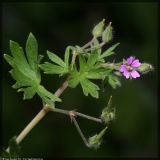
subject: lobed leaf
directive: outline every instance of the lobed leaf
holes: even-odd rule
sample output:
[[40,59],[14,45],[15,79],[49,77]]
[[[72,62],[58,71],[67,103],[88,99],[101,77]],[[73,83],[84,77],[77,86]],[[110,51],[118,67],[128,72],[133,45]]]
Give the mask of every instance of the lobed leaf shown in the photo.
[[98,60],[98,54],[96,50],[95,49],[94,53],[90,54],[90,55],[87,62],[87,66],[90,68],[92,68]]
[[99,96],[98,92],[99,88],[99,87],[87,79],[84,79],[80,81],[80,83],[82,87],[83,91],[86,96],[88,96],[88,94],[92,94],[90,95],[96,98],[100,97]]
[[46,62],[43,64],[39,65],[39,67],[45,72],[43,73],[50,74],[64,74],[68,72],[69,71],[65,69],[67,68],[60,67],[62,66],[55,65],[51,63],[47,62]]
[[28,62],[30,66],[33,71],[38,72],[38,46],[37,41],[32,33],[30,33],[26,43],[26,54],[28,61]]
[[104,52],[103,53],[100,57],[100,59],[102,59],[115,53],[112,51],[121,43],[117,43],[113,45]]
[[4,55],[5,60],[12,66],[12,69],[9,71],[14,80],[16,80],[16,82],[12,87],[19,90],[17,91],[20,92],[24,92],[23,100],[24,99],[30,99],[37,93],[42,93],[40,97],[41,97],[44,102],[48,103],[48,98],[53,103],[56,101],[60,101],[60,99],[52,94],[48,91],[44,89],[43,90],[43,91],[38,89],[42,87],[40,87],[41,77],[40,72],[38,66],[40,62],[43,57],[42,55],[38,55],[38,45],[36,40],[32,33],[30,33],[26,43],[26,57],[25,55],[22,48],[17,42],[11,41],[10,42],[10,48],[12,56],[5,54]]
[[86,77],[89,79],[104,79],[105,77],[103,71],[102,73],[100,69],[95,69],[97,70],[92,70],[89,72],[88,73]]
[[113,75],[109,75],[108,80],[109,85],[110,84],[112,88],[116,89],[116,88],[121,86],[121,83],[118,77]]
[[68,46],[66,49],[64,57],[64,61],[66,66],[69,67],[69,61],[70,51],[72,50],[72,46]]
[[31,99],[36,93],[36,89],[38,89],[32,86],[31,87],[23,88],[18,89],[18,92],[24,92],[24,96],[23,97],[24,101],[26,99]]
[[54,102],[56,101],[61,102],[61,99],[56,96],[45,89],[43,86],[39,85],[37,91],[37,93],[44,101],[45,102],[53,107],[54,107]]
[[49,51],[47,51],[47,54],[50,60],[55,63],[59,65],[64,68],[66,67],[66,66],[62,59],[60,58],[55,54]]

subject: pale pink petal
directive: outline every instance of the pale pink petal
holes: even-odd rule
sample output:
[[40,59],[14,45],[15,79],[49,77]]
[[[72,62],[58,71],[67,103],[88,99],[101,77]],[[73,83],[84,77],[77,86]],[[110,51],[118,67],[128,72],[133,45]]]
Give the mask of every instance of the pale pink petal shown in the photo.
[[130,73],[128,71],[124,71],[123,74],[126,78],[127,80],[130,76]]
[[128,65],[131,65],[135,58],[131,56],[128,58],[127,57],[127,61]]
[[136,61],[135,59],[131,65],[133,67],[139,67],[141,64],[137,58]]
[[131,74],[132,77],[135,78],[140,77],[140,74],[136,71],[132,71]]
[[126,71],[126,64],[125,66],[124,64],[120,66],[120,72],[122,72]]

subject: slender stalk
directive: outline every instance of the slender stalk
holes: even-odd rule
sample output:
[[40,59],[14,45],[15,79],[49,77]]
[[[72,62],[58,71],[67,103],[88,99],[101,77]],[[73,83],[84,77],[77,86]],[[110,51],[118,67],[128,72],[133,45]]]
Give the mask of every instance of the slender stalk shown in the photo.
[[[74,111],[71,112],[73,112],[75,116],[79,116],[85,118],[99,123],[103,123],[103,122],[100,118],[96,118],[85,114]],[[50,111],[61,113],[66,115],[70,115],[70,113],[71,111],[61,109],[57,108],[52,108],[54,109],[50,109]]]
[[[41,119],[45,116],[48,111],[44,109],[42,109],[34,118],[22,131],[17,137],[16,140],[17,143],[19,144],[26,136],[32,129],[33,128],[34,128]],[[6,151],[9,152],[9,146]]]
[[96,118],[88,115],[77,112],[75,112],[75,115],[88,119],[99,123],[103,123],[103,122],[100,118]]
[[[73,66],[75,62],[77,55],[76,51],[73,51],[72,55],[73,53],[71,63],[71,67],[73,70]],[[80,48],[84,49],[90,45],[91,45],[91,44],[94,40],[95,38],[94,37],[90,40],[92,41],[90,41]]]
[[72,117],[72,119],[77,130],[81,137],[83,141],[87,147],[91,147],[90,146],[88,142],[80,128],[78,124],[78,123],[74,117]]
[[90,41],[80,48],[84,49],[90,45],[91,45],[91,44],[94,40],[95,38],[94,37],[90,40],[92,41]]
[[55,96],[59,97],[64,91],[68,86],[68,77],[64,82],[57,90],[54,94]]
[[101,48],[102,47],[106,44],[106,42],[102,42],[102,43],[98,45],[95,47],[89,48],[85,50],[87,52],[92,50]]

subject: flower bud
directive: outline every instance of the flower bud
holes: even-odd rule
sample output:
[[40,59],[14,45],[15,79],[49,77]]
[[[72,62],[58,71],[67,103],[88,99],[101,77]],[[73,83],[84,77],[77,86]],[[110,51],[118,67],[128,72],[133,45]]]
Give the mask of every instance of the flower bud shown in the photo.
[[103,120],[105,124],[107,124],[111,121],[115,119],[115,108],[112,112],[108,112],[102,111],[101,118]]
[[103,32],[102,34],[102,38],[103,42],[109,42],[113,37],[112,31],[113,29],[111,25],[111,21],[109,24]]
[[106,107],[102,110],[101,119],[105,122],[103,123],[107,124],[111,121],[115,119],[115,108],[112,108],[112,104],[111,106],[112,100],[112,96],[111,96],[107,105],[107,107]]
[[92,33],[95,38],[99,37],[100,36],[101,36],[103,30],[104,24],[105,19],[104,19],[100,22],[93,28]]
[[88,142],[90,147],[97,149],[98,149],[101,144],[103,135],[104,135],[108,127],[106,126],[99,134],[95,134],[95,135],[89,138]]
[[140,66],[140,68],[139,66],[137,70],[143,74],[148,73],[148,72],[153,70],[154,69],[152,65],[147,63],[142,63]]

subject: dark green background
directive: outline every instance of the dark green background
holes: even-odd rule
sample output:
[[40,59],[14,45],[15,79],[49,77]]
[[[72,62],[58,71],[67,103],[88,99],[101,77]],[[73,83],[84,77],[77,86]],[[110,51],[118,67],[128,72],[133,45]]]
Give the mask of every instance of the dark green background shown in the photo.
[[[122,79],[122,87],[116,90],[107,85],[106,92],[100,92],[100,98],[97,100],[93,98],[84,96],[80,87],[73,89],[67,89],[62,96],[63,102],[56,105],[58,108],[76,109],[80,112],[95,116],[99,116],[102,109],[107,102],[110,95],[113,95],[113,103],[116,108],[117,113],[116,120],[110,126],[106,134],[102,145],[99,150],[91,150],[85,147],[76,130],[68,117],[57,113],[49,113],[31,132],[24,140],[21,144],[22,148],[22,156],[29,157],[127,157],[157,157],[157,68],[158,45],[157,39],[158,35],[157,22],[158,3],[152,3],[82,3],[3,3],[2,31],[3,45],[3,53],[10,54],[9,47],[9,39],[19,42],[24,47],[29,32],[33,32],[37,39],[39,44],[39,53],[46,55],[46,50],[52,51],[63,58],[65,48],[69,45],[82,45],[91,39],[91,32],[94,25],[104,18],[107,22],[112,21],[114,29],[114,40],[106,46],[110,46],[112,43],[121,42],[121,44],[117,49],[117,54],[112,58],[118,61],[133,55],[140,59],[141,62],[148,62],[152,64],[155,69],[152,73],[145,75],[138,79],[134,80],[130,80]],[[22,101],[22,93],[18,93],[10,86],[15,82],[8,73],[10,67],[5,61],[3,64],[3,78],[2,82],[3,88],[3,142],[6,147],[8,142],[12,136],[16,135],[28,124],[41,108],[41,101],[37,95],[33,100]],[[81,127],[87,137],[91,136],[102,129],[105,126],[88,121],[84,119],[78,118]],[[42,84],[49,90],[53,92],[59,87],[63,80],[57,76],[47,75],[43,75],[43,79]]]

